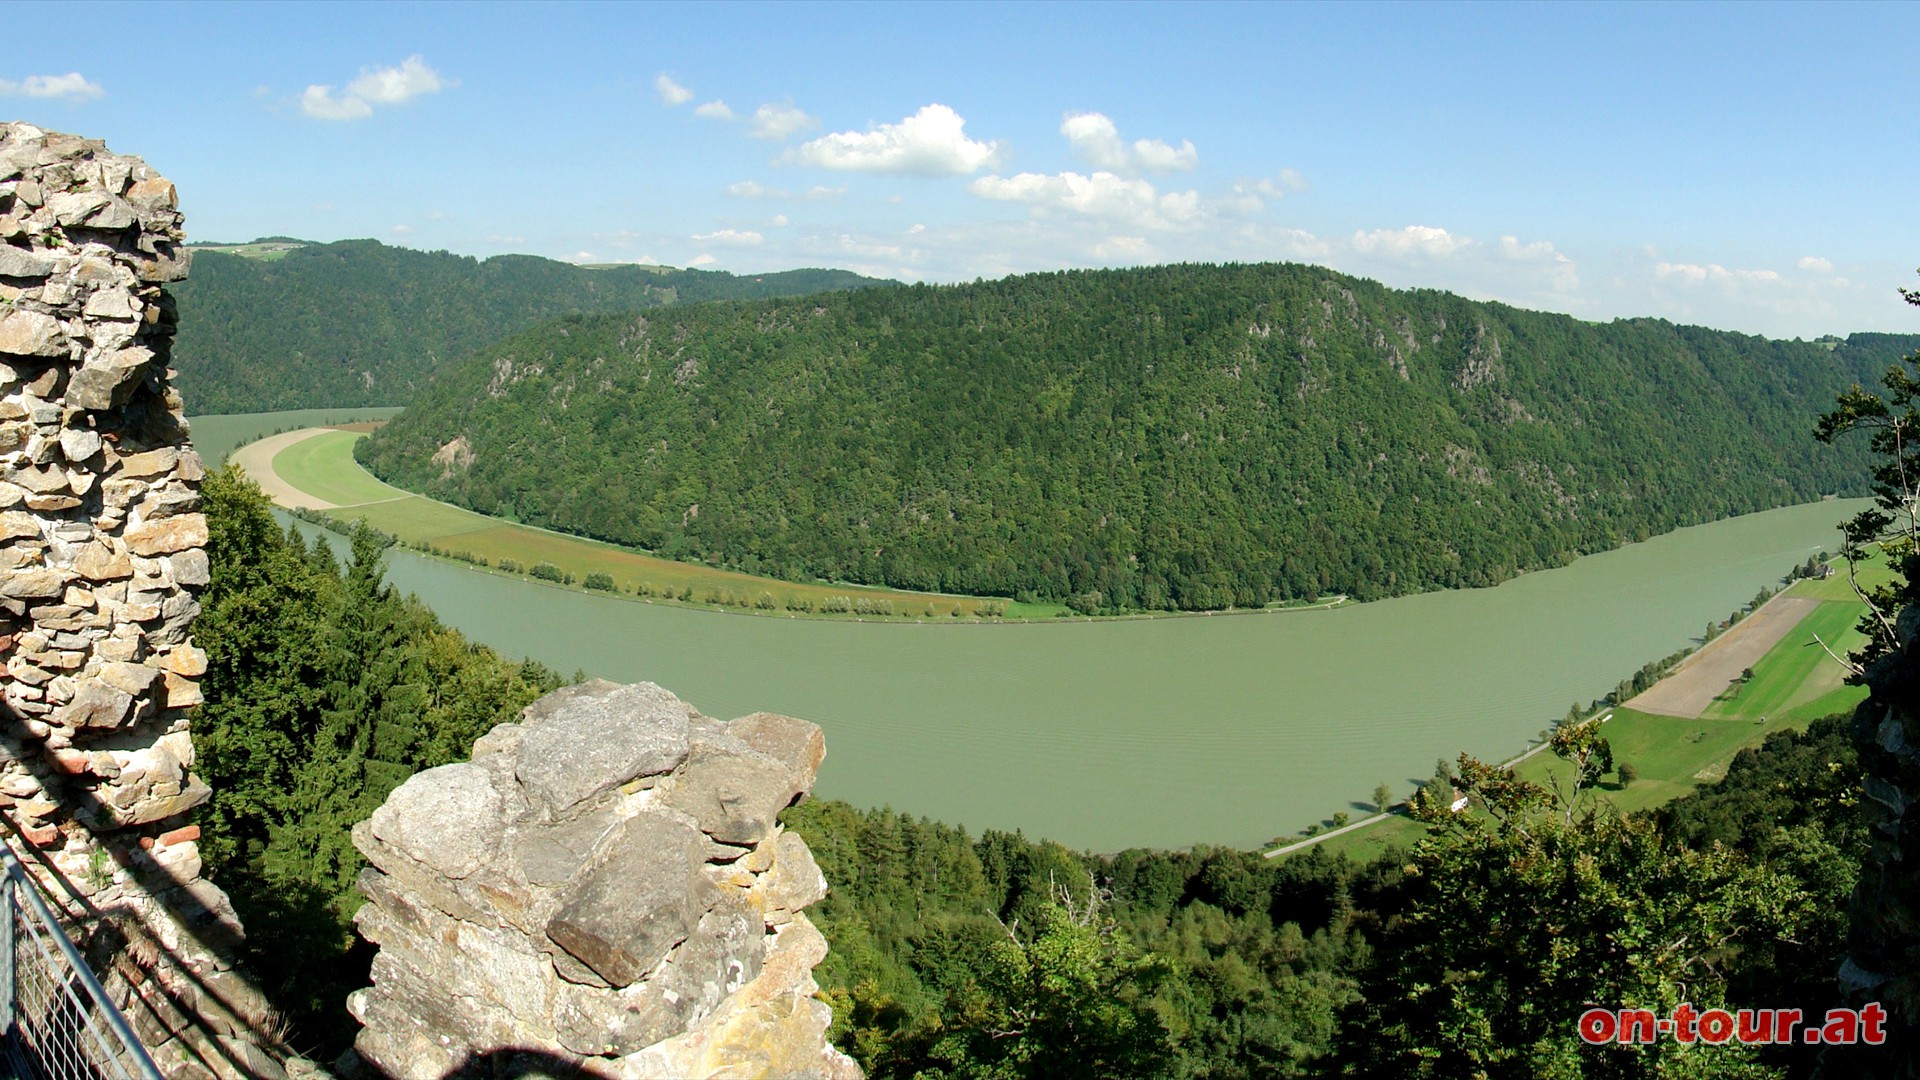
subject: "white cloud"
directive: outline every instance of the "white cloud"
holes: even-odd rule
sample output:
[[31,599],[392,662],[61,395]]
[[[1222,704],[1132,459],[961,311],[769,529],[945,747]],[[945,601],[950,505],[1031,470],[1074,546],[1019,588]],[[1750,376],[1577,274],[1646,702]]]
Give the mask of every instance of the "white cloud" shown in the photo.
[[562,257],[563,261],[575,263],[587,263],[595,261],[595,257],[593,253],[585,251],[579,251],[569,255]]
[[985,199],[1026,203],[1040,212],[1058,210],[1128,224],[1139,228],[1164,229],[1196,222],[1210,215],[1197,191],[1159,193],[1151,182],[1103,171],[1087,175],[1071,172],[1056,174],[1019,173],[1011,177],[987,176],[973,181],[967,190]]
[[736,115],[730,107],[722,100],[715,100],[701,104],[694,109],[694,115],[702,118],[729,121],[736,119]]
[[789,197],[789,193],[781,189],[768,187],[752,180],[745,180],[729,185],[726,191],[728,195],[740,198],[768,198],[783,199]]
[[764,237],[762,233],[749,230],[738,230],[727,228],[704,234],[696,234],[691,237],[695,242],[720,244],[734,246],[750,246],[762,244]]
[[1097,168],[1122,173],[1159,173],[1193,169],[1197,163],[1197,152],[1190,141],[1183,140],[1178,149],[1161,140],[1139,139],[1129,145],[1122,140],[1113,121],[1103,114],[1091,112],[1069,115],[1059,129],[1077,151]]
[[654,85],[664,105],[671,107],[677,107],[693,99],[695,95],[693,91],[677,82],[665,73],[656,76]]
[[1108,237],[1094,246],[1093,251],[1096,257],[1103,259],[1139,259],[1147,255],[1152,249],[1145,237],[1116,235]]
[[1396,230],[1378,229],[1367,232],[1356,231],[1351,240],[1352,248],[1363,254],[1378,254],[1398,258],[1416,254],[1439,257],[1445,257],[1472,245],[1474,241],[1468,238],[1456,236],[1441,228],[1415,225]]
[[392,227],[390,231],[392,235],[404,237],[415,233],[416,229],[412,226],[404,224],[399,224]]
[[816,185],[803,194],[803,198],[814,201],[833,199],[845,195],[849,188],[844,184],[837,187],[830,187],[823,185]]
[[1799,269],[1820,273],[1830,273],[1834,268],[1832,261],[1824,257],[1806,256],[1799,259],[1796,264]]
[[790,219],[784,214],[776,214],[769,220],[770,227],[783,228],[790,225]]
[[1539,240],[1523,244],[1514,235],[1501,236],[1499,251],[1502,256],[1511,261],[1545,265],[1554,289],[1568,293],[1579,286],[1579,278],[1573,259],[1557,250],[1551,242]]
[[1710,281],[1724,283],[1755,282],[1762,283],[1776,282],[1780,280],[1778,272],[1770,270],[1729,269],[1719,264],[1701,264],[1672,263],[1662,261],[1655,266],[1656,276],[1663,279],[1676,279],[1690,284]]
[[817,138],[784,155],[781,160],[835,170],[928,176],[969,174],[992,166],[999,157],[999,143],[969,140],[964,133],[964,119],[945,104],[930,104],[898,123],[877,125],[864,132],[840,132]]
[[352,120],[370,116],[375,105],[395,105],[425,94],[434,93],[455,84],[443,78],[416,53],[395,67],[373,69],[363,68],[361,74],[336,96],[332,85],[318,84],[308,86],[301,96],[301,108],[309,117],[330,120]]
[[688,266],[693,267],[700,267],[710,265],[718,261],[712,254],[702,253],[689,261]]
[[758,107],[751,118],[752,126],[750,133],[757,138],[781,140],[805,130],[818,126],[819,121],[790,104],[777,104],[767,103]]
[[76,71],[61,75],[30,75],[20,81],[0,80],[0,96],[21,96],[44,99],[63,99],[77,103],[99,98],[105,95],[105,90]]
[[499,234],[491,234],[486,237],[488,242],[496,244],[523,244],[527,241],[524,236]]

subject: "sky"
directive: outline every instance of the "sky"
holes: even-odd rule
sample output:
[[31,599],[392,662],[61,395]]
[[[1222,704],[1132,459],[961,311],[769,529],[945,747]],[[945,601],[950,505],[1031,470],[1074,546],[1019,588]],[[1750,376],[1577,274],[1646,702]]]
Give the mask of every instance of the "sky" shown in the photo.
[[908,281],[955,282],[1042,270],[1201,261],[1312,262],[1400,287],[1429,287],[1597,320],[1644,315],[1780,337],[1920,329],[1897,289],[1920,285],[1919,4],[1094,4],[102,4],[8,5],[9,39],[34,43],[0,56],[0,117],[103,139],[117,152],[139,154],[179,185],[191,240],[376,238],[391,244],[484,257],[512,251],[588,263],[647,262],[748,273],[820,265]]

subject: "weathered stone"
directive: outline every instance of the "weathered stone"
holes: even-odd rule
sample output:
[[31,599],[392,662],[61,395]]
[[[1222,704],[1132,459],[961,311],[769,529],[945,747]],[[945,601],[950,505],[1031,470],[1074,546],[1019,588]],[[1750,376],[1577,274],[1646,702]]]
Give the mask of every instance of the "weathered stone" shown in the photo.
[[67,338],[58,320],[44,313],[23,309],[11,309],[0,315],[0,353],[24,356],[63,357],[67,354]]
[[486,771],[470,763],[455,763],[418,773],[395,790],[369,820],[373,836],[452,879],[468,877],[498,852],[505,830],[502,801]]
[[559,816],[586,799],[606,793],[634,778],[665,773],[687,757],[689,707],[674,695],[649,682],[606,691],[573,696],[554,712],[523,727],[515,772],[530,799],[549,814]]
[[665,804],[690,814],[708,835],[725,844],[755,845],[773,829],[775,818],[802,790],[795,770],[772,757],[741,746],[702,742],[694,745],[685,770],[665,798]]
[[171,446],[119,457],[117,475],[124,478],[149,478],[163,475],[174,469],[179,460],[180,452]]
[[204,514],[192,513],[144,523],[125,531],[122,538],[131,552],[136,555],[151,556],[183,551],[190,548],[204,548],[208,538],[207,528]]
[[0,244],[0,277],[42,277],[52,272],[53,264],[51,260],[29,251],[9,245]]
[[210,564],[205,549],[195,547],[177,553],[171,556],[169,561],[174,579],[179,585],[199,587],[210,583]]
[[102,410],[112,408],[125,401],[134,384],[153,357],[153,352],[143,347],[131,347],[111,351],[90,358],[73,376],[68,386],[67,397],[70,403],[85,409]]
[[79,728],[114,728],[124,722],[133,706],[134,700],[132,695],[102,681],[91,680],[81,684],[72,700],[54,712],[55,721],[64,726]]
[[160,676],[160,671],[146,665],[122,662],[104,664],[97,676],[102,682],[136,698],[146,693]]
[[19,599],[35,599],[60,597],[72,575],[56,568],[42,567],[10,571],[0,583],[0,597]]
[[818,725],[802,720],[772,713],[760,712],[739,718],[726,724],[723,730],[728,734],[740,739],[752,748],[799,770],[797,781],[802,792],[810,790],[825,755],[824,735]]
[[99,435],[93,431],[78,429],[67,429],[60,434],[60,445],[64,456],[70,462],[81,462],[90,459],[100,451],[102,443]]
[[189,708],[203,703],[204,698],[196,681],[167,670],[163,675],[165,690],[165,703],[167,708]]
[[19,511],[0,512],[0,542],[23,538],[38,538],[42,535],[38,519],[30,513]]
[[659,962],[668,950],[686,938],[698,924],[709,897],[698,886],[705,881],[695,874],[702,860],[699,832],[677,821],[660,815],[642,814],[628,821],[612,844],[612,855],[567,894],[561,910],[546,926],[546,936],[617,988],[632,984]]
[[90,581],[103,582],[127,578],[133,571],[130,557],[123,551],[104,542],[96,541],[84,546],[74,560],[72,569],[82,577]]

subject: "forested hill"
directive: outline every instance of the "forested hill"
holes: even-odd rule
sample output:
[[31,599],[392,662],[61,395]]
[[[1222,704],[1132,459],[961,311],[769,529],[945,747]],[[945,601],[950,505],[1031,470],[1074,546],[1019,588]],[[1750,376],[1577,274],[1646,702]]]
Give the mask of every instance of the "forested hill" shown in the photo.
[[299,408],[406,404],[437,362],[458,357],[550,318],[571,313],[638,310],[668,303],[787,296],[886,284],[845,271],[811,269],[752,275],[627,265],[594,269],[519,254],[477,259],[387,246],[370,239],[302,246],[267,260],[208,250],[196,251],[190,277],[173,288],[181,316],[174,354],[179,386],[190,412],[204,414]]
[[363,460],[382,478],[493,514],[788,578],[824,577],[923,589],[1064,599],[1084,610],[1242,606],[1339,591],[1361,597],[1482,584],[1683,525],[1866,488],[1866,449],[1813,452],[1810,431],[1840,390],[1885,371],[1883,348],[1779,341],[1642,319],[1595,324],[1427,291],[1404,291],[1302,265],[1192,266],[1042,274],[958,286],[905,288],[558,320],[493,346],[446,370],[396,421],[362,445]]

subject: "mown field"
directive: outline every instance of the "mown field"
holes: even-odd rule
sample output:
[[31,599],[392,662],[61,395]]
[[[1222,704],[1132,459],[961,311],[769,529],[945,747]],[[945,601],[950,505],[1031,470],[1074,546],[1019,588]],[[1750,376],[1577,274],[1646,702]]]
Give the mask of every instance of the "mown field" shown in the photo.
[[[1734,756],[1743,748],[1756,745],[1773,731],[1801,729],[1819,717],[1850,710],[1867,695],[1864,687],[1844,685],[1845,669],[1816,642],[1816,636],[1841,657],[1861,646],[1865,639],[1855,627],[1867,609],[1856,597],[1841,563],[1839,573],[1829,579],[1796,581],[1783,595],[1822,601],[1752,667],[1752,677],[1725,690],[1699,719],[1685,719],[1614,707],[1604,729],[1617,764],[1630,763],[1639,775],[1624,787],[1611,775],[1596,792],[1600,799],[1627,812],[1655,807],[1721,778]],[[1393,816],[1377,824],[1329,840],[1323,845],[1363,860],[1418,839],[1423,827],[1407,817]],[[1518,764],[1518,776],[1548,786],[1567,784],[1570,766],[1545,750]],[[1868,587],[1887,581],[1892,572],[1877,559],[1858,568],[1862,585]],[[1363,812],[1357,805],[1348,811],[1358,818]]]
[[579,585],[600,574],[612,587],[603,591],[639,598],[703,604],[775,614],[838,614],[870,618],[914,618],[1051,617],[1059,607],[1017,604],[1005,600],[925,594],[830,583],[790,583],[707,566],[669,560],[608,544],[501,521],[391,487],[368,474],[352,458],[353,445],[366,435],[357,431],[331,431],[297,442],[274,455],[271,468],[286,482],[337,507],[325,515],[346,522],[363,520],[404,544],[461,561],[490,572],[524,574],[545,563],[564,585]]

